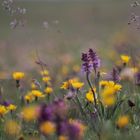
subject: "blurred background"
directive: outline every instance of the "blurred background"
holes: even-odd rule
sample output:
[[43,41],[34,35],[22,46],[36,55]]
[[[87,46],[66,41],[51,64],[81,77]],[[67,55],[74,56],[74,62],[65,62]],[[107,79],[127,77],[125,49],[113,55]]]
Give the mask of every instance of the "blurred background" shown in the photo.
[[[48,66],[52,71],[55,67],[59,68],[60,66],[67,65],[71,66],[71,64],[75,65],[76,64],[80,65],[80,58],[81,52],[83,52],[89,48],[95,48],[99,55],[102,60],[102,66],[110,67],[113,61],[118,59],[120,53],[134,54],[139,53],[140,43],[140,31],[136,25],[128,25],[128,23],[132,13],[137,13],[139,15],[140,7],[132,7],[131,4],[135,1],[131,0],[15,0],[15,6],[20,7],[26,7],[27,13],[21,16],[17,15],[11,16],[3,7],[0,3],[0,72],[10,72],[16,70],[29,71],[33,71],[36,66],[35,62],[39,56]],[[24,21],[24,25],[15,27],[16,28],[11,27],[15,19],[19,19]],[[1,4],[4,1],[0,0]]]

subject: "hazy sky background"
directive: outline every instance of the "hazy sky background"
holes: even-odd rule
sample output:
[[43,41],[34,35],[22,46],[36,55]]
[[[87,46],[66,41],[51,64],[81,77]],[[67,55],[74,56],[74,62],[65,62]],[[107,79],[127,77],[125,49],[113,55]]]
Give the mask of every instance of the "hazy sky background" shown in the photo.
[[[23,17],[17,16],[11,16],[0,6],[0,66],[4,66],[0,69],[6,70],[4,71],[12,70],[16,68],[30,70],[34,67],[35,50],[38,49],[41,56],[46,63],[49,64],[51,59],[51,64],[54,66],[59,64],[56,60],[60,59],[64,61],[70,58],[74,61],[80,61],[80,57],[81,53],[88,48],[95,48],[101,55],[103,60],[109,59],[113,56],[115,59],[114,53],[108,53],[108,50],[120,50],[121,47],[121,51],[127,53],[128,47],[136,48],[136,51],[139,46],[140,42],[140,30],[136,29],[135,25],[128,26],[128,21],[132,12],[138,11],[137,14],[140,15],[139,13],[140,8],[139,7],[134,11],[130,5],[134,0],[15,0],[17,6],[23,7],[27,9],[27,13]],[[10,24],[15,18],[20,19],[25,19],[25,26],[11,29]],[[47,23],[48,27],[44,29],[44,22]],[[55,22],[58,21],[58,24]],[[109,65],[110,63],[106,63]]]

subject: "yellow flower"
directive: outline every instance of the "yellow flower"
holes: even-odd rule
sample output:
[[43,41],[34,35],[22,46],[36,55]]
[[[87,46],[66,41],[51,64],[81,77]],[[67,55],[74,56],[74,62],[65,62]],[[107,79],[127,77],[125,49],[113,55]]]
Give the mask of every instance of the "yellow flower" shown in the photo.
[[5,115],[8,111],[5,106],[1,105],[0,106],[0,116],[1,116]]
[[[91,89],[86,93],[86,97],[87,101],[93,103],[94,102],[94,98],[92,90]],[[93,89],[95,93],[95,97],[96,95],[96,88]],[[97,101],[97,98],[96,99]]]
[[5,128],[5,132],[10,135],[18,135],[21,129],[20,125],[15,121],[11,120],[7,120],[9,121],[6,121]]
[[58,140],[69,140],[67,136],[61,135],[58,137]]
[[110,88],[114,90],[114,92],[117,92],[121,90],[122,86],[119,84],[114,83],[114,81],[100,81],[100,83],[99,83],[101,87],[106,88]]
[[63,86],[62,84],[61,89],[67,89],[71,88],[78,89],[82,88],[84,85],[84,83],[82,82],[78,82],[80,81],[76,78],[71,79],[67,80],[69,81],[63,82]]
[[16,80],[20,80],[24,78],[25,74],[22,72],[14,72],[13,75],[13,79]]
[[69,82],[63,82],[63,86],[62,84],[61,89],[68,89],[69,87]]
[[108,81],[107,87],[113,87],[117,84],[113,82],[115,81]]
[[84,85],[84,83],[80,82],[74,82],[73,81],[72,86],[74,89],[79,89],[83,87]]
[[107,86],[105,86],[105,87],[101,93],[100,95],[102,103],[106,106],[113,106],[116,102],[116,93],[115,95],[116,91],[120,90],[120,85],[116,85],[118,84],[114,85],[114,83],[112,82],[113,81],[109,82]]
[[34,96],[35,97],[45,97],[45,95],[43,95],[43,93],[41,91],[37,90],[32,90],[31,92]]
[[54,91],[53,90],[51,87],[47,87],[47,89],[46,87],[44,91],[46,92],[44,93],[50,94]]
[[47,121],[43,123],[40,125],[40,130],[43,134],[48,135],[50,135],[54,133],[56,129],[55,124],[53,122]]
[[38,115],[37,108],[36,106],[30,106],[23,108],[23,109],[21,113],[22,116],[25,121],[31,121],[36,120]]
[[7,108],[7,110],[12,111],[16,110],[17,106],[16,106],[12,104],[10,104]]
[[105,88],[101,93],[101,97],[104,98],[108,97],[113,96],[115,92],[114,88]]
[[32,102],[30,101],[34,100],[34,94],[33,96],[32,92],[30,92],[26,95],[25,95],[24,99],[28,102]]
[[126,55],[121,55],[121,59],[123,63],[127,64],[129,62],[130,58],[130,56]]
[[114,89],[116,92],[121,90],[122,88],[123,87],[119,84],[116,84],[114,87]]
[[36,84],[32,82],[31,85],[31,89],[34,90],[38,88]]
[[86,93],[86,97],[87,101],[91,102],[92,104],[94,101],[94,97],[92,92],[90,91]]
[[129,124],[129,117],[125,115],[124,116],[120,116],[117,121],[117,125],[119,128],[123,128]]
[[44,70],[40,72],[42,76],[48,76],[49,75],[49,71],[48,70]]
[[52,79],[48,76],[43,77],[42,79],[44,83],[47,83]]
[[107,81],[102,80],[102,82],[101,80],[99,84],[101,87],[105,87],[108,83],[108,81]]
[[32,101],[31,100],[31,97],[29,95],[25,95],[24,99],[28,102]]
[[114,105],[116,103],[116,99],[113,95],[112,97],[107,97],[103,98],[102,102],[103,102],[104,105],[109,107]]

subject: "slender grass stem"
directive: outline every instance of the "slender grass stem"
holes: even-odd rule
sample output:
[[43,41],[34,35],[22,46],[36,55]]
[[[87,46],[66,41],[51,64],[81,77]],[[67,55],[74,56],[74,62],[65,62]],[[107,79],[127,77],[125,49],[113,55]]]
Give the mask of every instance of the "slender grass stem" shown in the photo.
[[76,99],[81,112],[81,114],[82,114],[86,117],[84,118],[88,118],[86,116],[86,113],[84,111],[80,101],[77,95],[76,94]]

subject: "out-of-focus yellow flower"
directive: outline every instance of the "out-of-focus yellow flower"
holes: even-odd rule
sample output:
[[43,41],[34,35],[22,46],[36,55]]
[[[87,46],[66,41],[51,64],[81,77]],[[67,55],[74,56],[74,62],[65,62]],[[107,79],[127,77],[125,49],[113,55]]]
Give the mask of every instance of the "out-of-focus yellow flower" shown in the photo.
[[20,132],[21,128],[19,124],[15,121],[11,120],[7,120],[9,121],[6,121],[5,125],[4,129],[5,127],[5,132],[10,135],[18,135]]
[[31,93],[35,96],[33,97],[38,97],[36,98],[41,97],[45,97],[45,95],[43,95],[43,93],[41,91],[37,90],[32,90]]
[[127,55],[122,55],[120,56],[122,61],[122,62],[126,64],[130,61],[131,57]]
[[54,133],[56,129],[55,124],[53,122],[47,121],[43,123],[40,125],[40,130],[43,134],[48,135],[50,135]]
[[25,95],[24,99],[28,102],[30,102],[32,100],[30,96],[29,95]]
[[101,87],[106,88],[114,89],[114,92],[117,92],[121,90],[122,86],[119,84],[114,83],[114,81],[100,81],[100,83],[99,83]]
[[90,91],[86,93],[86,97],[87,101],[93,103],[94,101],[94,97],[92,91]]
[[1,116],[5,115],[8,111],[5,106],[1,105],[0,106],[0,116]]
[[48,94],[51,94],[53,91],[54,90],[50,87],[46,87],[48,88],[45,88],[44,92]]
[[16,106],[12,104],[10,104],[7,108],[7,110],[12,111],[16,110],[17,106]]
[[75,78],[71,79],[67,80],[69,81],[63,82],[63,86],[62,84],[61,89],[71,89],[69,88],[79,89],[83,87],[84,85],[84,83],[79,81],[77,78]]
[[100,84],[101,87],[103,87],[102,91],[100,95],[102,101],[104,105],[110,106],[114,105],[116,101],[116,97],[115,93],[121,90],[122,86],[119,84],[117,84],[112,81],[101,81]]
[[14,72],[13,75],[12,75],[14,80],[20,80],[24,78],[25,74],[22,72]]
[[51,78],[48,76],[46,76],[42,78],[43,82],[46,83],[50,82]]
[[69,140],[67,136],[61,135],[58,137],[58,140]]
[[104,98],[112,96],[116,93],[115,92],[114,88],[105,88],[101,93],[101,97]]
[[[92,90],[91,89],[86,93],[86,97],[87,101],[93,103],[94,102],[94,98]],[[93,89],[95,93],[95,97],[96,95],[96,88]],[[97,98],[96,99],[97,101]]]
[[133,67],[130,69],[134,72],[132,73],[136,73],[135,74],[139,71],[137,67]]
[[32,121],[37,119],[38,115],[37,107],[35,106],[27,106],[29,107],[24,107],[21,113],[22,116],[25,121]]
[[69,68],[65,65],[63,66],[62,67],[61,71],[62,75],[66,76],[69,72]]
[[117,121],[117,125],[119,128],[123,128],[129,124],[129,117],[126,115],[122,116],[120,116]]
[[48,70],[44,70],[40,72],[42,76],[48,76],[49,75],[49,71]]
[[29,92],[28,94],[24,96],[24,98],[28,103],[34,100],[34,94],[33,96],[32,92]]
[[74,72],[79,72],[80,70],[80,69],[79,65],[74,65],[72,69],[73,69]]
[[105,87],[108,83],[108,81],[107,81],[102,80],[102,82],[101,80],[99,84],[101,87]]
[[69,82],[63,82],[63,86],[62,84],[61,89],[66,89],[64,90],[69,89],[70,85]]
[[32,90],[36,90],[38,88],[36,84],[32,82],[31,84],[31,88]]
[[83,87],[84,85],[84,83],[82,82],[72,82],[72,87],[75,89],[79,89]]
[[112,81],[101,81],[100,84],[103,88],[100,95],[101,99],[101,100],[104,105],[110,107],[108,106],[113,106],[116,102],[116,94],[115,93],[121,90],[122,86],[119,84],[117,84]]
[[114,88],[114,89],[116,92],[121,90],[122,86],[119,84],[117,84],[112,81],[108,81],[107,88]]
[[122,88],[123,87],[119,84],[115,84],[114,87],[114,89],[116,92],[121,90]]
[[102,99],[102,101],[104,105],[109,107],[114,105],[116,103],[116,99],[113,95],[112,97],[106,97]]

